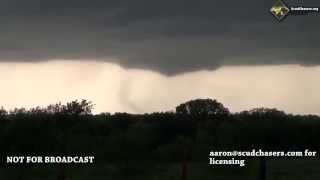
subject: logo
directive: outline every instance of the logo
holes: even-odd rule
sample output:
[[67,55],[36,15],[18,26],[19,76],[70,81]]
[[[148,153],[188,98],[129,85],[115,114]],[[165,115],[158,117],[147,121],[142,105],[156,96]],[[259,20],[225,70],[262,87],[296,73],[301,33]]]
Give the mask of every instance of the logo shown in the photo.
[[286,5],[282,0],[277,0],[277,1],[272,7],[270,10],[270,11],[275,18],[280,22],[281,21],[287,16],[290,11],[288,7]]

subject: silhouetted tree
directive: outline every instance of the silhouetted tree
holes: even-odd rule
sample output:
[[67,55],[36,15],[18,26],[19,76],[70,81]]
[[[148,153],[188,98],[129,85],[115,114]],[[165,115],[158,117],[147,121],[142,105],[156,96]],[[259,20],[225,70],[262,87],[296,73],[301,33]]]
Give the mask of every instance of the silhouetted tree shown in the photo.
[[80,101],[76,100],[69,103],[65,106],[65,113],[69,114],[70,115],[88,115],[92,113],[93,106],[94,106],[91,101],[88,101],[83,99],[83,100]]
[[225,115],[230,114],[229,110],[225,107],[224,108],[223,104],[215,100],[209,99],[195,99],[197,100],[192,100],[182,104],[176,107],[176,113],[180,114],[184,114],[203,115]]
[[6,119],[4,118],[7,116],[8,112],[2,107],[0,109],[0,120]]
[[[44,108],[38,107],[27,110],[23,108],[8,111],[0,107],[0,158],[10,155],[33,154],[43,154],[51,156],[74,155],[82,155],[91,154],[95,156],[95,167],[111,165],[104,169],[106,173],[119,178],[113,179],[136,179],[154,173],[156,168],[166,170],[170,167],[162,164],[168,163],[173,164],[181,163],[181,178],[185,179],[187,175],[187,165],[199,162],[203,163],[203,159],[207,158],[208,150],[249,150],[253,149],[278,150],[284,151],[289,150],[319,149],[320,127],[320,117],[315,115],[289,115],[276,109],[260,108],[231,114],[221,103],[210,99],[197,99],[177,106],[176,113],[168,112],[163,113],[139,114],[120,113],[112,114],[106,113],[93,115],[91,111],[93,107],[92,102],[85,100],[75,101],[65,104],[60,103],[51,105]],[[71,179],[73,173],[69,169],[69,164],[64,167],[58,166],[57,174],[63,179],[67,177]],[[38,174],[23,176],[25,180],[35,179]],[[3,178],[3,174],[7,169],[0,169],[0,179],[12,179],[10,178]],[[256,164],[252,163],[253,169],[257,170]],[[262,176],[266,171],[261,171]]]
[[[62,103],[52,104],[50,105],[45,108],[45,111],[50,114],[55,114],[74,115],[90,115],[94,106],[94,104],[90,101],[84,99],[80,100],[82,101],[76,100],[69,102],[65,105],[61,104]],[[35,109],[35,111],[39,111],[39,109]]]
[[286,115],[285,112],[278,110],[274,108],[267,108],[264,107],[260,108],[255,108],[251,110],[245,112],[248,114],[251,115]]

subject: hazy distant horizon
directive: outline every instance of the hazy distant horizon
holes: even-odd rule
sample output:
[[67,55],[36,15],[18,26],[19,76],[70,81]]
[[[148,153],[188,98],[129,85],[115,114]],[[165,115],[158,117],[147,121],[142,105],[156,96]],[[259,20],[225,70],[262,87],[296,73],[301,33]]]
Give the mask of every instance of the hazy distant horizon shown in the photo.
[[93,113],[111,112],[145,113],[174,110],[175,106],[189,100],[199,98],[208,98],[217,99],[233,112],[237,112],[258,107],[276,108],[294,114],[320,114],[320,83],[319,85],[320,70],[319,66],[308,67],[296,65],[244,66],[224,66],[215,70],[197,71],[168,76],[153,71],[140,69],[126,69],[116,64],[94,61],[74,61],[54,60],[45,62],[33,63],[0,63],[1,101],[0,105],[7,109],[12,109],[16,107],[27,107],[44,106],[62,101],[62,103],[78,99],[88,99],[96,105]]

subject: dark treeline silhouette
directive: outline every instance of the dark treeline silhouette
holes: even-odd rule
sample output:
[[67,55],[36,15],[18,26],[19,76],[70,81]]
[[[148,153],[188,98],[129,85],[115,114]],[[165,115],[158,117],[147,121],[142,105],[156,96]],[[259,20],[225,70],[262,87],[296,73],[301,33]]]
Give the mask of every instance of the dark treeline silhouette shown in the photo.
[[[209,151],[214,150],[245,150],[260,149],[277,151],[302,150],[306,149],[319,150],[320,128],[320,117],[313,115],[292,115],[275,109],[259,108],[238,113],[230,113],[228,109],[215,100],[207,99],[198,99],[178,105],[175,112],[157,112],[149,114],[108,113],[92,114],[93,103],[85,100],[71,102],[64,105],[60,103],[41,108],[39,107],[28,110],[24,109],[15,109],[9,112],[0,108],[0,132],[1,162],[6,159],[2,157],[17,155],[60,155],[85,155],[95,155],[95,165],[109,163],[118,168],[109,171],[118,176],[133,176],[147,173],[150,169],[157,168],[157,164],[172,162],[172,163],[186,161],[207,163]],[[4,161],[1,165],[5,166]]]

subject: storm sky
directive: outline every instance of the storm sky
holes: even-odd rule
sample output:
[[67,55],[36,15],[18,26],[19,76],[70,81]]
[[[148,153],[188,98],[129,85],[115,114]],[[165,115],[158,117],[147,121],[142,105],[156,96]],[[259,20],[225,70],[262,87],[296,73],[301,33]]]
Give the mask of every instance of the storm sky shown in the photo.
[[[69,0],[0,0],[0,63],[1,105],[6,107],[25,106],[69,100],[69,99],[87,97],[96,102],[98,111],[126,111],[138,113],[171,109],[177,103],[191,98],[204,97],[216,98],[235,111],[262,106],[272,106],[295,113],[319,113],[320,97],[318,84],[320,57],[320,16],[315,14],[306,16],[290,16],[280,23],[268,12],[275,1],[269,0],[218,1],[214,0]],[[286,5],[293,6],[319,7],[320,3],[313,0],[287,0]],[[251,84],[246,83],[248,78],[252,80]],[[158,77],[154,80],[145,80],[153,77]],[[58,72],[66,76],[54,75]],[[151,93],[160,91],[158,95]]]

